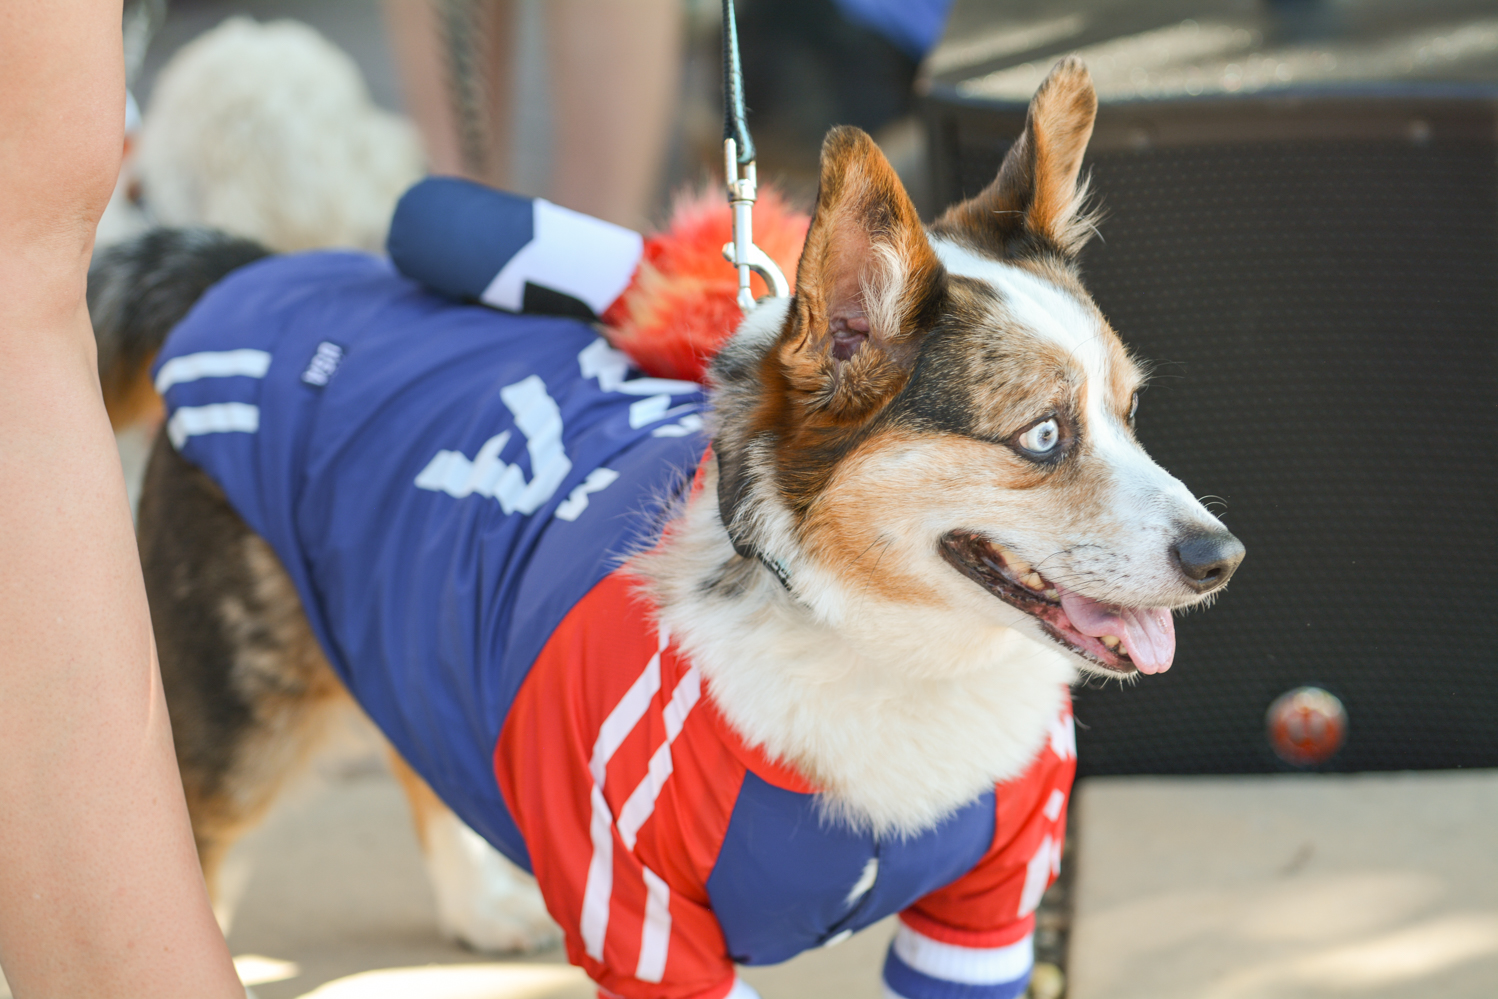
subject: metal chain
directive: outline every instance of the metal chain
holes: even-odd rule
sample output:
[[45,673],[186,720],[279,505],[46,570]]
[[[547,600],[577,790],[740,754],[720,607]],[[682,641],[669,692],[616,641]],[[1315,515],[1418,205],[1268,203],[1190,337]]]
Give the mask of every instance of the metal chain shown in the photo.
[[486,80],[479,48],[483,38],[481,28],[486,0],[434,0],[447,57],[447,79],[450,103],[465,168],[475,178],[486,178],[489,156],[484,93]]

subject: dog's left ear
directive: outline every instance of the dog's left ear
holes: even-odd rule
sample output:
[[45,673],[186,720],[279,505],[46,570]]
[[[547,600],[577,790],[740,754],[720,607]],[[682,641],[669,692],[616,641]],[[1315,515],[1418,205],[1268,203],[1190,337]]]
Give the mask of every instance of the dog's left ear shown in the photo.
[[1017,257],[1043,249],[1075,257],[1093,231],[1092,221],[1084,210],[1087,184],[1078,182],[1082,159],[1093,129],[1098,100],[1089,74],[1081,60],[1073,56],[1057,63],[1031,100],[1023,133],[1008,152],[994,181],[978,195],[947,210],[932,227],[932,232],[969,243],[997,257]]
[[902,387],[913,362],[921,332],[939,304],[945,276],[914,207],[892,167],[872,139],[860,129],[844,126],[832,129],[823,144],[818,199],[797,272],[796,312],[789,339],[782,344],[781,358],[788,381],[811,406],[841,420],[857,420]]

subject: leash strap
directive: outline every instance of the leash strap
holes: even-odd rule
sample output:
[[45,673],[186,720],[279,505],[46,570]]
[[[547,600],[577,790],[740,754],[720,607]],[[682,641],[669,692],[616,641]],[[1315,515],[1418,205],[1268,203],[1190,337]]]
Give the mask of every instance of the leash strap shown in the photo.
[[752,212],[757,193],[755,150],[747,125],[733,0],[723,0],[724,140],[725,173],[729,200],[733,214],[733,240],[724,246],[723,255],[738,271],[739,284],[737,301],[744,315],[750,313],[757,305],[750,288],[750,274],[757,273],[766,281],[772,297],[789,297],[789,285],[777,264],[752,242]]
[[733,0],[723,0],[722,59],[723,66],[724,122],[724,141],[735,141],[736,164],[746,166],[754,164],[756,151],[747,126],[743,92],[743,84]]
[[[728,194],[733,216],[733,240],[723,247],[723,257],[738,270],[738,304],[746,316],[757,306],[750,287],[751,272],[760,274],[769,288],[771,297],[789,297],[789,285],[778,265],[752,242],[752,212],[757,193],[755,148],[747,126],[742,77],[733,0],[723,0],[723,32],[724,160]],[[734,549],[743,557],[753,557],[766,567],[787,592],[792,592],[789,573],[783,563],[735,537],[732,527],[725,523]]]

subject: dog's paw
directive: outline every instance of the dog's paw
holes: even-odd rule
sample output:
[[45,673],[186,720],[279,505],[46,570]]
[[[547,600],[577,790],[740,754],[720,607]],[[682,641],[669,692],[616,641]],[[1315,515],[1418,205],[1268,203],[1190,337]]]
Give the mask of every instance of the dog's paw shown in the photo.
[[561,931],[549,916],[534,878],[514,865],[448,811],[428,822],[425,839],[427,865],[437,899],[440,927],[444,936],[481,953],[530,953],[558,945]]

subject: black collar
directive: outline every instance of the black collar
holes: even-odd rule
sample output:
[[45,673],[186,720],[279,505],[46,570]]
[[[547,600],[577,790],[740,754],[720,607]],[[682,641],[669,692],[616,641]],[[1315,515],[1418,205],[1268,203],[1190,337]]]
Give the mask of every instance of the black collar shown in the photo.
[[734,533],[732,529],[727,529],[730,541],[736,553],[746,559],[752,559],[756,560],[769,570],[785,589],[788,593],[793,592],[790,585],[790,572],[783,562],[767,554],[758,548],[740,540]]

